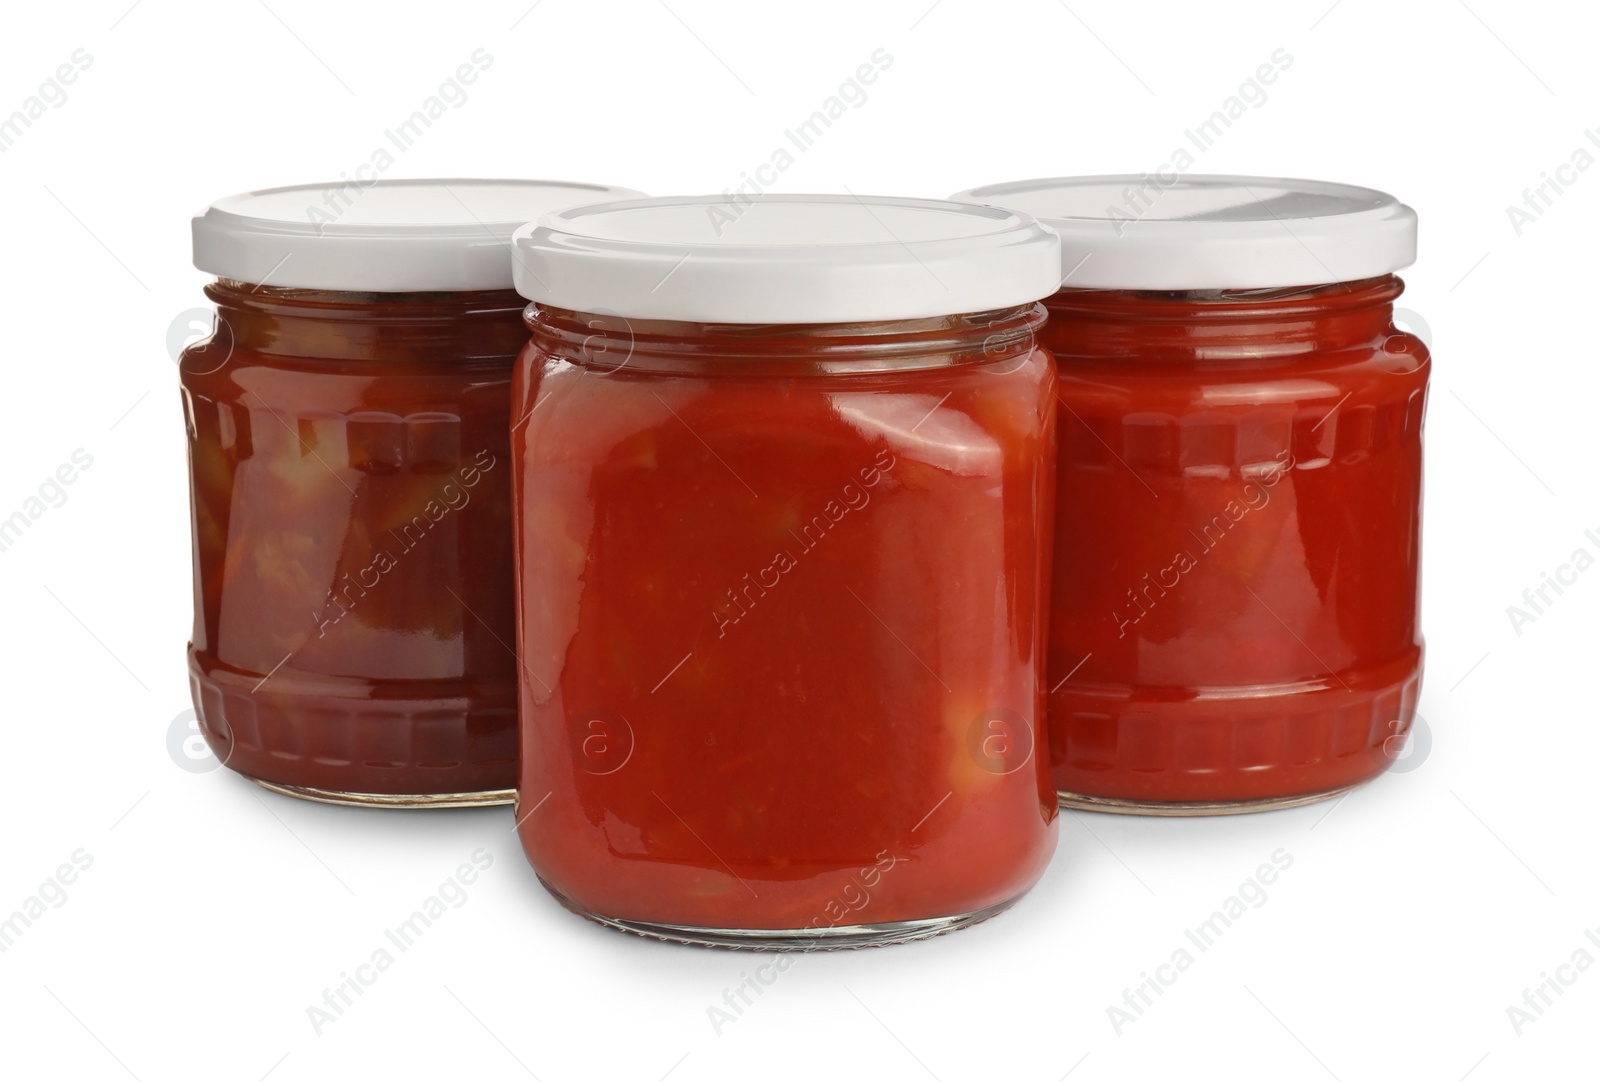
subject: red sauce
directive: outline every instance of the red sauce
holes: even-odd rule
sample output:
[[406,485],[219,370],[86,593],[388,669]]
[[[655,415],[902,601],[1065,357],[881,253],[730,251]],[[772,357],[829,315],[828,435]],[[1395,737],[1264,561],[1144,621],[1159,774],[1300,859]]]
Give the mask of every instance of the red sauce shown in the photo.
[[518,816],[522,843],[541,877],[568,904],[590,915],[649,924],[724,929],[816,929],[965,915],[1014,900],[1039,877],[1055,844],[1055,802],[1043,762],[1041,674],[1053,459],[1052,363],[1032,338],[1043,311],[1033,305],[985,315],[857,325],[745,326],[633,321],[535,309],[532,341],[517,369],[513,436],[523,737]]
[[509,388],[514,357],[526,339],[521,298],[511,291],[410,294],[363,294],[267,288],[220,281],[206,290],[219,308],[219,333],[186,351],[180,362],[191,462],[196,612],[189,662],[201,729],[215,753],[230,767],[262,782],[337,793],[423,796],[504,792],[514,784],[516,743],[510,535]]
[[1422,425],[1429,360],[1424,344],[1390,322],[1401,281],[1387,276],[1343,285],[1209,294],[1063,290],[1050,300],[1044,340],[1057,358],[1060,381],[1060,470],[1049,670],[1051,754],[1056,786],[1065,795],[1136,804],[1271,802],[1334,791],[1368,780],[1386,768],[1415,711],[1423,656],[1418,617]]

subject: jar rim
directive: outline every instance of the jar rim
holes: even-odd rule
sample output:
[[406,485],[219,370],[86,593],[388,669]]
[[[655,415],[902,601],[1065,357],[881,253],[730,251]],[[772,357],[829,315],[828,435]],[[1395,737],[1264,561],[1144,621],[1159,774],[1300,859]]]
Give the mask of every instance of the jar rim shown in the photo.
[[995,310],[908,319],[811,323],[768,323],[704,322],[634,318],[607,313],[580,312],[531,303],[523,318],[536,349],[605,373],[622,371],[692,372],[709,365],[735,364],[742,375],[785,378],[800,374],[872,373],[948,367],[955,364],[1002,362],[1033,351],[1047,315],[1043,304],[1037,302]]

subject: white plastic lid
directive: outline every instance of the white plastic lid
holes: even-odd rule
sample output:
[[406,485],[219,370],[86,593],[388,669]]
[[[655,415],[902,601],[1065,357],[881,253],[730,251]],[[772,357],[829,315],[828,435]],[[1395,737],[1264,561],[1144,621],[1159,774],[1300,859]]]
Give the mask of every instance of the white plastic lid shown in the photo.
[[1089,288],[1172,290],[1237,289],[1308,285],[1357,280],[1392,273],[1415,261],[1417,221],[1415,212],[1384,192],[1348,185],[1307,180],[1219,175],[1181,175],[1168,184],[1162,178],[1113,175],[1038,179],[974,188],[951,197],[1024,211],[1046,223],[1062,237],[1062,285]]
[[1059,240],[1029,216],[1005,209],[911,198],[766,194],[736,199],[714,196],[645,199],[565,209],[517,231],[516,287],[523,296],[545,306],[639,318],[728,323],[814,323],[908,319],[981,311],[1033,302],[1056,291],[1059,277]]
[[194,266],[216,276],[254,284],[360,292],[459,291],[512,287],[510,239],[516,228],[550,211],[580,203],[641,196],[636,190],[599,185],[533,180],[428,179],[289,186],[244,193],[221,199],[193,220]]

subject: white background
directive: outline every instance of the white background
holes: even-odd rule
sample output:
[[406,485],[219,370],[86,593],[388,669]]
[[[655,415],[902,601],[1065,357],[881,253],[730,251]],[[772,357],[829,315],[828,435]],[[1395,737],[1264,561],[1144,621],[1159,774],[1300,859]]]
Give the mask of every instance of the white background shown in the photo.
[[[0,918],[25,902],[79,849],[93,863],[0,958],[0,1076],[164,1079],[454,1077],[570,1079],[939,1078],[1513,1079],[1592,1076],[1600,969],[1559,971],[1574,982],[1519,1034],[1506,1010],[1583,948],[1599,962],[1600,875],[1595,856],[1595,683],[1600,570],[1588,570],[1519,634],[1506,610],[1581,547],[1600,556],[1593,455],[1596,408],[1594,253],[1600,169],[1582,173],[1519,235],[1506,214],[1600,127],[1595,14],[1575,4],[1369,0],[1190,5],[1095,0],[826,2],[380,3],[91,1],[13,6],[0,42],[0,117],[21,105],[79,47],[93,63],[0,157],[5,398],[0,518],[18,509],[80,447],[94,462],[1,558],[6,689]],[[215,197],[245,189],[349,175],[479,47],[494,58],[466,97],[399,158],[386,176],[532,176],[615,183],[662,194],[734,188],[880,47],[892,66],[773,188],[933,196],[1005,178],[1153,169],[1281,47],[1293,62],[1193,168],[1345,180],[1393,191],[1421,214],[1421,254],[1401,302],[1431,326],[1436,359],[1427,425],[1425,752],[1339,804],[1205,822],[1064,815],[1059,854],[1040,886],[1005,917],[948,938],[883,950],[803,956],[719,1034],[707,1011],[768,956],[676,948],[605,931],[559,910],[524,864],[506,808],[429,815],[330,808],[275,797],[169,747],[169,726],[189,706],[183,653],[192,614],[184,437],[168,327],[204,299],[189,260],[189,217]],[[454,909],[319,1036],[306,1013],[480,846],[494,863]],[[1280,848],[1294,863],[1209,951],[1184,939]],[[1120,1034],[1106,1010],[1184,945],[1196,961]]]

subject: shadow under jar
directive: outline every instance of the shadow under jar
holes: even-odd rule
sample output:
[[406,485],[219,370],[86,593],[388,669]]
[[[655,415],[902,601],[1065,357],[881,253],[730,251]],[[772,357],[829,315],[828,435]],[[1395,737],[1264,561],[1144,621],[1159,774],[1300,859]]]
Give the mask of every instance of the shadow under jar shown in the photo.
[[408,181],[371,185],[330,222],[306,217],[326,194],[316,187],[271,190],[223,199],[195,222],[196,266],[220,276],[205,292],[218,308],[215,333],[183,351],[180,368],[191,471],[196,619],[188,657],[200,730],[220,761],[266,788],[311,800],[386,806],[450,806],[508,802],[515,777],[516,741],[510,531],[510,377],[526,335],[505,245],[518,224],[549,209],[623,190],[539,182]]
[[1062,233],[1065,286],[1045,302],[1051,317],[1043,334],[1058,363],[1061,416],[1058,503],[1074,508],[1076,526],[1057,532],[1048,678],[1052,768],[1063,806],[1151,814],[1217,814],[1291,806],[1336,796],[1383,773],[1405,744],[1419,695],[1423,646],[1418,624],[1422,432],[1430,354],[1422,342],[1393,324],[1393,302],[1404,286],[1392,273],[1415,258],[1415,215],[1383,193],[1317,182],[1196,176],[1152,192],[1120,222],[1104,216],[1140,184],[1130,177],[1046,180],[974,190],[965,197],[1031,211]]
[[764,196],[742,206],[711,200],[648,200],[556,214],[520,236],[519,286],[533,301],[531,342],[516,372],[513,433],[523,741],[517,817],[523,846],[543,882],[570,910],[614,928],[688,943],[766,949],[821,949],[902,942],[959,928],[1002,911],[1036,882],[1056,842],[1056,804],[1042,755],[1042,674],[1054,459],[1053,365],[1033,337],[1044,313],[1033,301],[1055,285],[1056,239],[1024,216],[933,201]]

